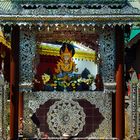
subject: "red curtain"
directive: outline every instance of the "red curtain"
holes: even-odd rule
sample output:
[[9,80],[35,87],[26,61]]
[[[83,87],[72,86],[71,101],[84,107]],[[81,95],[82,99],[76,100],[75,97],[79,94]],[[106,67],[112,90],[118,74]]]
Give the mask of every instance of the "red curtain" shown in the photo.
[[51,74],[55,74],[55,70],[57,62],[59,61],[60,57],[56,56],[46,56],[40,55],[40,62],[37,68],[37,75],[41,75],[45,73]]

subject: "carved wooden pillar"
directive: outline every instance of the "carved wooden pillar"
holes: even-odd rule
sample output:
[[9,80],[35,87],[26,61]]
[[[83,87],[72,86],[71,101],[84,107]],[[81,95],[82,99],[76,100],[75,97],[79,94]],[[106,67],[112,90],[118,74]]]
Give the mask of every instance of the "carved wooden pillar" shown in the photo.
[[134,71],[131,78],[130,87],[131,91],[130,95],[131,107],[130,124],[130,133],[131,139],[138,139],[139,135],[138,136],[139,130],[138,126],[139,124],[139,111],[138,106],[139,108],[139,98],[138,100],[139,92],[139,80],[138,80],[136,72]]
[[[24,94],[32,92],[32,81],[34,76],[33,65],[33,61],[35,56],[36,46],[35,37],[35,33],[33,29],[29,29],[29,28],[25,26],[20,29],[20,41],[19,50],[20,54],[19,59],[20,62],[19,67],[20,74],[19,75],[19,89],[20,93],[19,100],[19,127],[20,137],[27,134],[27,135],[30,133],[28,127],[25,126],[29,126],[29,123],[32,123],[32,121],[30,118],[29,113],[26,109],[27,106],[28,108],[29,99],[26,100],[24,97]],[[30,124],[31,130],[32,128],[32,126]],[[24,120],[24,125],[23,123]],[[22,120],[23,118],[23,122]]]
[[116,26],[116,137],[121,140],[125,139],[124,138],[124,130],[125,132],[124,127],[124,98],[125,94],[124,81],[124,39],[123,35],[124,35],[123,29],[119,26]]
[[[111,93],[113,94],[109,97],[112,98],[112,115],[110,121],[111,122],[112,122],[110,130],[112,138],[113,137],[115,136],[115,112],[115,94],[116,90],[115,75],[115,66],[116,58],[115,53],[116,55],[115,40],[115,28],[113,27],[105,26],[104,28],[100,29],[100,28],[98,29],[99,37],[99,49],[98,53],[100,54],[100,57],[102,61],[99,68],[99,71],[103,78],[104,84],[104,92]],[[112,128],[112,133],[111,131]]]
[[18,84],[19,86],[19,34],[20,30],[19,26],[13,26],[12,30],[11,43],[11,48],[12,48],[11,52],[10,69],[10,140],[14,140],[18,139],[18,105],[19,88]]

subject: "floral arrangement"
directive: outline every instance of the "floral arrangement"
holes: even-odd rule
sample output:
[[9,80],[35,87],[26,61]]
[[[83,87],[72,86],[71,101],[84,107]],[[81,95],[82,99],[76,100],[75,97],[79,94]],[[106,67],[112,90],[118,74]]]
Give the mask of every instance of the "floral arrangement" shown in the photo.
[[[56,75],[54,75],[52,76],[44,73],[42,76],[42,80],[44,85],[44,90],[49,91],[66,91],[64,90],[69,91],[85,91],[90,90],[90,86],[91,86],[94,80],[94,76],[92,74],[88,73],[87,76],[84,72],[84,76],[81,74],[71,74],[73,75],[65,74],[65,75],[60,77]],[[52,78],[52,79],[50,78],[51,76]]]
[[42,76],[42,80],[45,85],[50,79],[50,75],[44,73]]

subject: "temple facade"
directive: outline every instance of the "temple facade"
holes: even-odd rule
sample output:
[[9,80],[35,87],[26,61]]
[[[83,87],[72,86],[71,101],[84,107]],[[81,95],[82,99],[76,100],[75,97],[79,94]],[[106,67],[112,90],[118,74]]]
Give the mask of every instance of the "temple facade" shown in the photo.
[[139,54],[135,55],[138,50],[140,38],[135,35],[131,38],[132,28],[136,26],[139,30],[140,20],[140,5],[139,1],[117,0],[112,1],[110,0],[59,0],[41,0],[5,0],[0,3],[0,56],[0,139],[6,140],[29,139],[121,139],[138,139],[140,136],[140,122],[139,118],[140,114],[139,108],[140,103],[139,88],[139,69],[138,58]]

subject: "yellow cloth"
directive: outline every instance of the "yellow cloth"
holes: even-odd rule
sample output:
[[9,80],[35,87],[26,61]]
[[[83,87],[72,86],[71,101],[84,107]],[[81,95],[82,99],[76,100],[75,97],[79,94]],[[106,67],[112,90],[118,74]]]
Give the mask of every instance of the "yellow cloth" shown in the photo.
[[[60,55],[59,51],[60,49],[60,48],[52,46],[53,47],[45,45],[40,45],[39,47],[38,45],[37,51],[39,54],[44,55],[61,56]],[[91,52],[90,50],[90,52],[81,50],[75,50],[74,58],[86,60],[91,61],[96,61],[96,52],[94,51]]]

